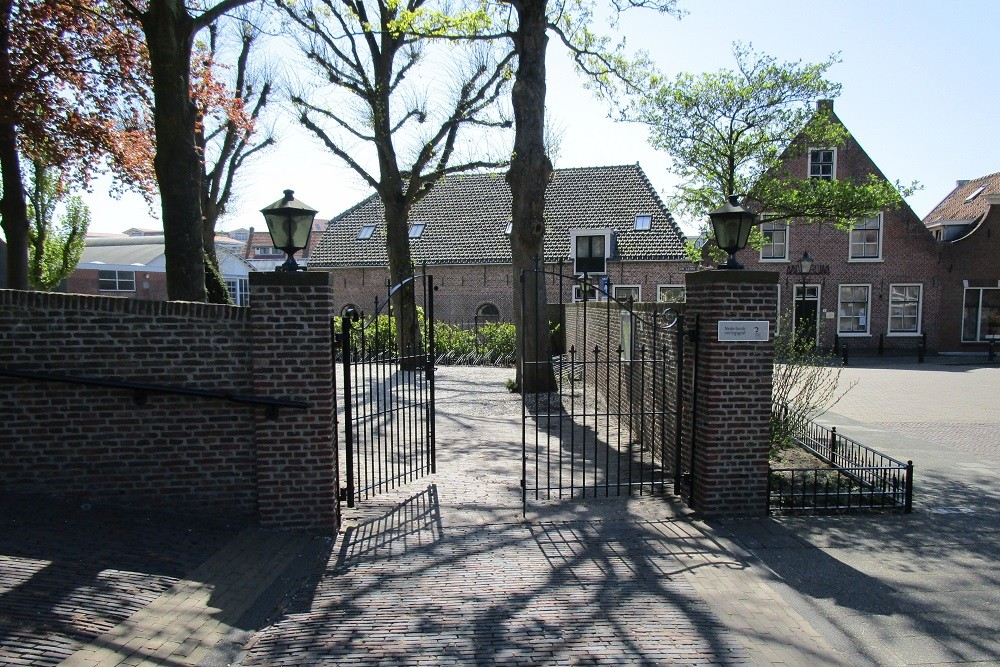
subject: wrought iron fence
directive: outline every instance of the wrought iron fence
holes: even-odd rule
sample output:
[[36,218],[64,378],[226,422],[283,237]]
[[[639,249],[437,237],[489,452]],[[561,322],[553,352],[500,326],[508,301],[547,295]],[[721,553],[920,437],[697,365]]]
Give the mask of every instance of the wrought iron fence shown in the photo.
[[913,461],[902,462],[836,432],[836,427],[828,428],[807,420],[792,431],[792,441],[826,463],[827,467],[811,468],[770,468],[767,493],[769,513],[784,513],[795,512],[808,513],[849,511],[892,510],[908,513],[912,511]]

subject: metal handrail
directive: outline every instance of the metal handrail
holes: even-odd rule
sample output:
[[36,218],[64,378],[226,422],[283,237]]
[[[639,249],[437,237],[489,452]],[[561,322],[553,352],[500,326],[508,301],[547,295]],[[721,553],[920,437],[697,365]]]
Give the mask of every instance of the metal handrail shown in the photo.
[[192,388],[79,376],[70,376],[48,373],[0,369],[0,376],[22,379],[122,389],[134,391],[141,394],[150,393],[181,395],[223,400],[241,404],[258,405],[268,408],[268,416],[276,419],[278,408],[310,409],[312,405],[307,402],[236,394]]

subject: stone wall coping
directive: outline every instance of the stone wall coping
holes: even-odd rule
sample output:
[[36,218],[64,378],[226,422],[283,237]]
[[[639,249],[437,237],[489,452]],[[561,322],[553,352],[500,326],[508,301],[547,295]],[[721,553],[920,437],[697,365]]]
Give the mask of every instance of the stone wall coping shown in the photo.
[[778,284],[780,279],[780,273],[773,271],[735,270],[729,269],[708,269],[688,273],[684,276],[686,284],[703,286],[707,285],[729,283],[762,284]]
[[333,285],[333,274],[327,271],[319,270],[316,271],[306,271],[288,272],[284,271],[252,272],[249,275],[251,287],[256,286],[275,286],[279,287],[298,286],[320,287]]

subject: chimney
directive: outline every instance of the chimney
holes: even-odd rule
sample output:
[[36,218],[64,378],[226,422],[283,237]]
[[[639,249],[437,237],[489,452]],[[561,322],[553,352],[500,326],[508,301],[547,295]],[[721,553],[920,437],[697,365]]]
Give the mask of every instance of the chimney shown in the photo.
[[986,199],[991,206],[1000,206],[1000,193],[992,193],[986,195]]
[[832,113],[833,112],[834,100],[830,99],[821,99],[817,101],[817,111],[824,111]]
[[956,181],[956,187],[961,187],[969,183],[969,179],[962,179]]

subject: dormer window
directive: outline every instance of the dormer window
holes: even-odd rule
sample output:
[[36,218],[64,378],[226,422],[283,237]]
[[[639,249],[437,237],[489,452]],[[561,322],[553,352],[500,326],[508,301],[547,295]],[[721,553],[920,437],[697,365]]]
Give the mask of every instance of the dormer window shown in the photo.
[[357,238],[360,240],[367,240],[371,238],[375,230],[375,225],[363,225],[360,230]]
[[512,232],[512,221],[508,221],[505,228],[504,233],[505,235],[510,236]]
[[809,153],[809,177],[825,180],[832,180],[836,177],[835,164],[836,151],[833,149],[811,149]]
[[972,201],[986,189],[986,185],[982,185],[968,196],[966,197],[965,202],[967,203]]
[[408,237],[412,239],[420,238],[424,230],[425,223],[414,223],[410,225],[409,230]]
[[647,231],[651,229],[652,215],[640,214],[635,216],[635,222],[634,229],[637,231]]
[[571,254],[574,264],[574,274],[602,274],[606,272],[606,261],[610,257],[611,243],[611,229],[579,229],[570,231]]

